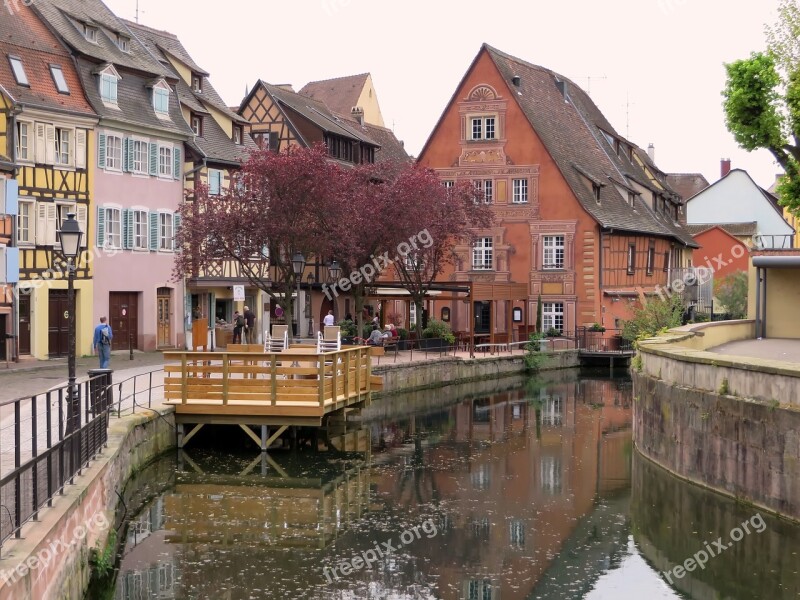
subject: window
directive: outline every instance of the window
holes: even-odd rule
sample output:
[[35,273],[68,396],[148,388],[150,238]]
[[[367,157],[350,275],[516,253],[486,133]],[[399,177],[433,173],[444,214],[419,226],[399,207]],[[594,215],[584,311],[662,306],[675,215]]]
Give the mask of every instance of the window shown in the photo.
[[455,184],[456,183],[452,180],[444,180],[442,183],[445,188],[448,189],[453,188]]
[[159,176],[164,177],[173,177],[173,165],[172,148],[170,147],[161,146],[159,149]]
[[474,245],[473,250],[473,270],[491,270],[493,267],[493,241],[491,237],[485,237],[477,240]]
[[512,520],[509,524],[509,541],[511,546],[520,549],[524,548],[525,544],[525,523],[521,520]]
[[169,115],[169,90],[159,87],[155,87],[153,90],[153,103],[154,109],[157,114],[165,115]]
[[560,494],[562,487],[562,478],[561,459],[557,456],[542,456],[540,460],[540,484],[542,491],[551,494]]
[[628,248],[627,261],[627,272],[630,276],[635,273],[635,259],[636,249],[635,244],[631,243]]
[[561,397],[556,396],[552,397],[548,397],[541,405],[541,424],[545,426],[552,427],[562,426],[563,422],[563,415],[564,411],[563,400]]
[[84,24],[83,27],[84,38],[93,43],[97,43],[97,28],[87,24]]
[[564,307],[562,302],[544,302],[543,305],[542,320],[542,324],[544,331],[548,331],[550,329],[555,329],[563,333],[564,329]]
[[484,204],[493,204],[493,180],[483,180]]
[[55,164],[60,165],[68,165],[72,164],[72,149],[71,138],[72,130],[61,128],[55,128]]
[[471,140],[477,140],[483,139],[490,140],[495,139],[495,117],[491,116],[489,117],[473,117],[471,120]]
[[648,249],[647,262],[647,269],[646,271],[647,275],[652,275],[654,270],[655,254],[655,245],[651,242]]
[[169,213],[159,213],[158,244],[158,250],[173,250],[173,215]]
[[477,469],[471,472],[470,476],[471,478],[472,488],[478,490],[485,490],[490,487],[491,477],[489,465],[485,464],[480,464]]
[[601,185],[594,183],[593,182],[592,186],[594,197],[596,202],[599,204],[601,199]]
[[470,580],[467,585],[466,596],[466,600],[492,600],[493,596],[493,592],[491,580],[487,579],[481,580]]
[[209,169],[208,174],[208,179],[209,195],[218,195],[222,192],[222,187],[223,171],[216,169]]
[[195,135],[202,138],[202,117],[193,114],[191,117],[191,128]]
[[[68,220],[68,214],[72,213],[76,213],[76,208],[75,204],[67,203],[62,203],[58,204],[54,203],[50,207],[55,206],[56,213],[55,214],[55,223],[48,223],[47,227],[54,226],[55,228],[55,240],[54,245],[58,246],[60,243],[60,237],[59,232],[64,222]],[[51,219],[50,215],[48,215],[48,219]],[[41,202],[39,207],[43,206]]]
[[513,179],[513,197],[512,199],[513,203],[528,203],[528,179]]
[[18,230],[18,244],[33,244],[35,239],[34,225],[35,221],[33,217],[34,213],[34,203],[29,201],[19,201]]
[[50,71],[54,81],[56,87],[59,93],[64,94],[69,94],[69,88],[67,83],[61,66],[57,65],[50,65]]
[[668,251],[663,253],[663,270],[664,272],[668,272],[670,265],[670,254]]
[[130,40],[127,36],[119,35],[117,37],[117,45],[120,50],[127,53],[130,49]]
[[233,125],[233,140],[234,144],[239,145],[243,145],[243,131],[241,126]]
[[544,236],[543,241],[543,269],[563,269],[565,262],[565,239],[563,235],[555,236]]
[[101,74],[100,89],[101,98],[104,102],[117,103],[118,95],[118,79],[114,74],[106,73]]
[[20,160],[33,160],[33,153],[30,142],[31,142],[30,133],[30,124],[23,122],[17,122],[17,158]]
[[132,172],[139,174],[148,174],[148,143],[140,140],[131,140],[130,143],[133,147],[132,154]]
[[116,171],[122,171],[122,147],[123,145],[121,137],[110,135],[106,135],[106,169]]
[[12,56],[9,56],[9,59],[14,76],[17,84],[24,86],[30,87],[30,85],[22,62],[20,58]]
[[148,249],[148,212],[141,210],[133,210],[133,249],[145,250]]
[[192,90],[197,93],[202,93],[202,78],[199,74],[193,73],[192,76]]
[[104,218],[106,238],[105,239],[105,248],[122,248],[122,238],[121,215],[120,209],[116,208],[104,208],[105,213]]

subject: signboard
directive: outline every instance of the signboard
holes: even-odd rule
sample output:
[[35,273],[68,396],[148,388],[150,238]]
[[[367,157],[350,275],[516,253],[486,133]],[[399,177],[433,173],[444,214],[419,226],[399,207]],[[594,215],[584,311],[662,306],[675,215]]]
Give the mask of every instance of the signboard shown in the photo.
[[234,285],[233,287],[234,301],[245,301],[245,286],[241,285]]
[[283,317],[284,313],[283,309],[279,306],[278,305],[275,309],[275,316],[279,318]]

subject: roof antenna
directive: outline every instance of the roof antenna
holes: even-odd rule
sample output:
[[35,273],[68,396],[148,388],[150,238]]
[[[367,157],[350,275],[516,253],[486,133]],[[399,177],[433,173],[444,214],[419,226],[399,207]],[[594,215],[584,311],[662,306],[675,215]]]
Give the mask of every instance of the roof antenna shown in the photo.
[[607,79],[607,76],[603,75],[604,76],[586,76],[579,78],[582,79],[586,79],[587,81],[587,95],[591,96],[591,83],[592,79],[603,79],[603,80]]
[[629,131],[630,123],[630,109],[631,103],[629,99],[629,91],[626,91],[626,139],[630,139]]

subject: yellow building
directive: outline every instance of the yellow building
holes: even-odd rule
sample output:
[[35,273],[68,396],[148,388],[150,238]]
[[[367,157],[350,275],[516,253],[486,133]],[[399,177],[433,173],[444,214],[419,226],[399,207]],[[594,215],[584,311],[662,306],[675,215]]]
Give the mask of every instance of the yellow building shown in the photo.
[[[15,235],[19,253],[19,279],[16,311],[18,353],[42,359],[68,355],[68,312],[66,271],[59,249],[58,231],[69,213],[75,213],[84,234],[82,245],[86,248],[91,234],[88,216],[92,197],[90,155],[96,116],[85,97],[71,56],[36,16],[31,7],[20,5],[16,18],[1,20],[0,27],[0,115],[10,157],[15,166],[19,192],[19,204]],[[75,279],[76,301],[77,355],[90,354],[93,331],[92,312],[93,298],[91,253],[87,251],[78,259]]]

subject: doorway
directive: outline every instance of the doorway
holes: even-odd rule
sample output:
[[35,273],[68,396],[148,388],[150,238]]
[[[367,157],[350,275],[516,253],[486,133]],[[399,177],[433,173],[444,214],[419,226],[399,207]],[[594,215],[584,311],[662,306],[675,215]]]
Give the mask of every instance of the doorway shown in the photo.
[[157,290],[157,343],[158,347],[165,347],[171,345],[171,297],[172,289],[164,287]]
[[131,348],[138,349],[138,292],[110,292],[109,299],[109,313],[108,318],[111,325],[113,334],[112,343],[112,350],[125,350]]
[[491,324],[491,302],[474,301],[474,333],[489,333]]
[[29,355],[31,352],[31,297],[29,293],[25,294],[21,290],[18,299],[19,324],[18,335],[18,339],[19,347],[18,351],[20,355]]
[[[68,355],[69,327],[69,313],[68,292],[65,290],[49,290],[48,307],[49,318],[48,335],[48,354],[52,357],[63,357]],[[77,305],[77,291],[76,293],[76,307]]]

